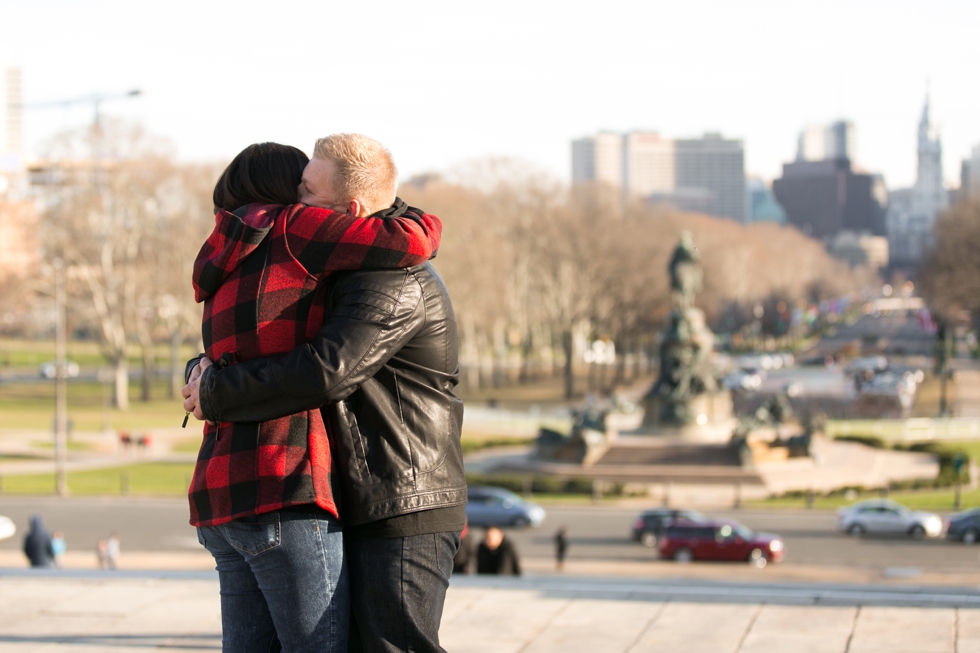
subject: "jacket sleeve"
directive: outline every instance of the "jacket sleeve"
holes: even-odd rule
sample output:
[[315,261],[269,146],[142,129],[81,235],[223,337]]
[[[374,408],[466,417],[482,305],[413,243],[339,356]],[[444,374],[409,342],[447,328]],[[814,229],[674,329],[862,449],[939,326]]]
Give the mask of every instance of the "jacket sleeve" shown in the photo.
[[[311,342],[297,347],[285,355],[240,362],[223,368],[209,367],[202,376],[200,387],[200,406],[206,419],[214,421],[241,422],[267,421],[344,399],[356,390],[361,383],[370,378],[413,337],[421,326],[420,314],[423,309],[421,289],[414,275],[406,270],[356,272],[339,281],[335,291],[336,300],[323,326]],[[372,275],[400,275],[401,285],[390,283],[371,283]]]
[[311,273],[318,276],[346,270],[404,268],[422,264],[435,256],[441,241],[442,223],[439,218],[416,209],[391,217],[358,217],[321,208],[304,206],[290,220],[288,228],[289,247],[298,261]]

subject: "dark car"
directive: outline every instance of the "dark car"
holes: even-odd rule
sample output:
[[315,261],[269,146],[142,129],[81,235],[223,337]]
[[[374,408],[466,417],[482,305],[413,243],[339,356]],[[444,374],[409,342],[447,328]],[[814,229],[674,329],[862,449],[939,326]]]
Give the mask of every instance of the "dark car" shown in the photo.
[[468,502],[466,508],[466,515],[469,526],[509,526],[524,527],[529,525],[535,527],[539,526],[545,517],[545,510],[538,505],[526,501],[509,490],[490,486],[470,486],[468,490]]
[[658,508],[642,512],[633,522],[631,536],[634,541],[638,541],[648,547],[655,547],[666,526],[674,521],[681,520],[696,522],[704,521],[707,517],[694,510],[663,508]]
[[755,533],[736,521],[711,521],[699,522],[675,522],[669,525],[660,539],[659,549],[661,557],[681,562],[688,562],[692,560],[707,560],[748,562],[758,567],[764,567],[767,563],[781,561],[785,548],[779,536],[773,534]]
[[975,508],[950,515],[947,520],[946,533],[947,538],[961,541],[966,544],[973,544],[980,541],[980,508]]

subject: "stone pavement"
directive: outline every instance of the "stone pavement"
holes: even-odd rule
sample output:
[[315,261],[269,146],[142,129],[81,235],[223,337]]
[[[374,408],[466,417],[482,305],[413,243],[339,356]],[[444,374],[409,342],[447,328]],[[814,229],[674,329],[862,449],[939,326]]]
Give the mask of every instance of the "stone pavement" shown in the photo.
[[[743,584],[680,580],[653,581],[544,577],[509,578],[455,577],[448,593],[441,634],[443,646],[453,653],[645,653],[786,653],[965,653],[980,652],[980,592],[975,589],[909,588],[803,584]],[[122,653],[175,650],[198,652],[221,650],[217,579],[211,572],[107,572],[0,570],[0,649],[6,653],[85,653],[99,651]]]

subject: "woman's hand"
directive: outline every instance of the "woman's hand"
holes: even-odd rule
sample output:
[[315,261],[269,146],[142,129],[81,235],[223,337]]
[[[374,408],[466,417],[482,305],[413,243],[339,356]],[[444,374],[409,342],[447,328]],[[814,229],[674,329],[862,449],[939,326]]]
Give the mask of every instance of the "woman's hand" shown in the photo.
[[[199,404],[200,379],[204,371],[213,364],[208,358],[202,357],[197,365],[192,370],[189,377],[188,383],[182,388],[181,393],[184,398],[183,406],[186,412],[193,414],[196,419],[201,420],[205,420]],[[208,423],[213,425],[215,423],[208,420]]]

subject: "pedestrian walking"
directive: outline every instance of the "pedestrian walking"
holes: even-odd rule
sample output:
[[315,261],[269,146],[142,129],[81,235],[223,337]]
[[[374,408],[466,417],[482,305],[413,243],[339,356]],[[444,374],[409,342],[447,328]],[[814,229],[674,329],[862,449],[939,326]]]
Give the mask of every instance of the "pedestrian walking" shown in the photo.
[[557,571],[562,571],[568,547],[567,530],[565,526],[560,526],[554,537],[555,545],[556,567]]
[[62,560],[67,548],[66,541],[62,532],[60,531],[55,531],[52,536],[52,549],[54,566],[58,568],[62,568]]
[[98,568],[104,570],[109,568],[108,555],[108,546],[107,541],[104,537],[98,540],[96,549]]
[[106,568],[113,570],[117,569],[118,561],[120,553],[120,541],[117,533],[112,532],[106,541]]
[[29,530],[25,537],[23,550],[30,563],[31,567],[40,568],[51,567],[54,563],[54,555],[51,536],[44,527],[42,518],[38,515],[32,515],[29,520]]

